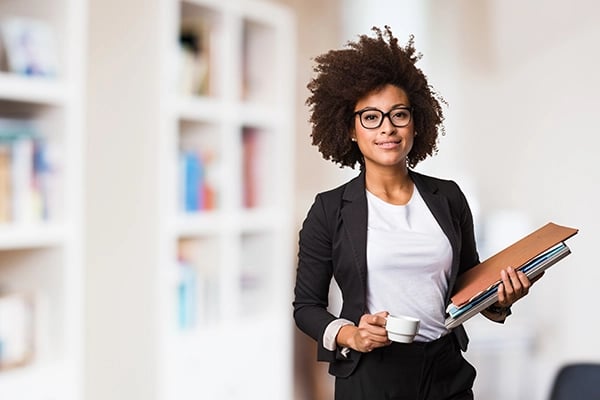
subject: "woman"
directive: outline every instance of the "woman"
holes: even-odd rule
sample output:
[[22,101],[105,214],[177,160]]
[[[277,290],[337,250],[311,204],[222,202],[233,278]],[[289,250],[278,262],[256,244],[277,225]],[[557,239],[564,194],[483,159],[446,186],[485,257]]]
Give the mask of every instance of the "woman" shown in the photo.
[[[474,237],[472,216],[464,195],[455,183],[419,174],[412,169],[421,161],[437,152],[438,132],[443,131],[443,115],[439,97],[431,88],[423,72],[415,66],[419,58],[411,38],[406,46],[400,47],[388,26],[384,32],[374,27],[375,37],[361,36],[344,50],[333,50],[316,58],[315,76],[309,84],[313,144],[317,146],[323,157],[343,167],[360,165],[360,175],[340,187],[317,195],[300,231],[299,258],[295,290],[294,317],[298,327],[318,342],[318,360],[330,362],[329,372],[336,377],[335,399],[471,399],[475,369],[461,356],[469,341],[462,326],[449,331],[444,325],[446,308],[457,276],[479,262]],[[492,321],[503,322],[510,313],[510,306],[527,293],[531,283],[523,273],[508,268],[501,273],[502,282],[498,290],[498,302],[482,313]],[[390,342],[385,327],[387,314],[408,315],[420,319],[420,326],[414,342],[409,344]],[[327,309],[330,283],[333,278],[340,286],[343,302],[340,316],[332,315]]]

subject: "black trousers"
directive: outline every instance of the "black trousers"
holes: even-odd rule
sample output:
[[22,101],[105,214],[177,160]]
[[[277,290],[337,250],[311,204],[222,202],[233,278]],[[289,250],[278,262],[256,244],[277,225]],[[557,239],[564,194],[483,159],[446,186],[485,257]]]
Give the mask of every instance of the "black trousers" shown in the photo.
[[475,369],[463,357],[454,334],[451,333],[441,338],[427,343],[414,342],[410,344],[397,343],[363,354],[355,371],[347,378],[336,378],[335,387],[335,400],[473,400],[472,388],[476,373]]

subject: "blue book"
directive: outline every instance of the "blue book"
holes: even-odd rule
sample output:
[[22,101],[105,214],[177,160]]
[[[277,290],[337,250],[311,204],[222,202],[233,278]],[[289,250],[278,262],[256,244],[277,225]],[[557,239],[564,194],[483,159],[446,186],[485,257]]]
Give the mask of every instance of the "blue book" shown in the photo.
[[183,261],[179,261],[179,280],[177,289],[178,325],[180,329],[189,329],[195,327],[196,317],[196,304],[197,300],[196,277],[196,272],[193,266],[188,263]]
[[201,209],[203,203],[201,187],[202,187],[203,171],[203,166],[200,157],[195,152],[187,151],[183,153],[184,184],[184,208],[186,212],[195,212]]

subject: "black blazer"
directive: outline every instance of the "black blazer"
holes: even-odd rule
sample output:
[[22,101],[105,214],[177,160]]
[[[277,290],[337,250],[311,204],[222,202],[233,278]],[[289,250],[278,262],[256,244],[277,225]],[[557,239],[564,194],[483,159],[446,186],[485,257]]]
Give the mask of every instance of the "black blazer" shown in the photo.
[[[360,317],[367,312],[366,303],[367,273],[366,255],[367,235],[367,204],[364,172],[340,187],[317,195],[300,231],[297,275],[295,288],[294,319],[300,329],[318,342],[318,360],[330,362],[329,373],[339,377],[346,377],[352,373],[359,361],[361,353],[353,350],[345,358],[338,351],[328,351],[323,346],[323,334],[329,323],[338,318],[345,318],[358,324]],[[445,304],[450,302],[450,295],[459,274],[479,263],[475,242],[472,215],[465,196],[456,183],[409,171],[411,177],[424,200],[450,242],[453,252],[451,274]],[[341,290],[343,301],[340,317],[327,312],[329,287],[333,277]],[[466,350],[468,339],[462,325],[454,329],[462,350]]]

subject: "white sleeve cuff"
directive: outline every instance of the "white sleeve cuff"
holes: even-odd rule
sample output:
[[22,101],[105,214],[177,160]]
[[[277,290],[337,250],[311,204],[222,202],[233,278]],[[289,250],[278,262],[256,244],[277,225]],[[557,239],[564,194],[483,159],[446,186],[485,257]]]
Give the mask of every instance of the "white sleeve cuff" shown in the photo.
[[324,332],[323,339],[323,344],[324,348],[330,351],[335,351],[337,347],[336,338],[339,331],[343,326],[350,325],[355,325],[353,322],[345,319],[336,319],[329,324],[326,328]]

